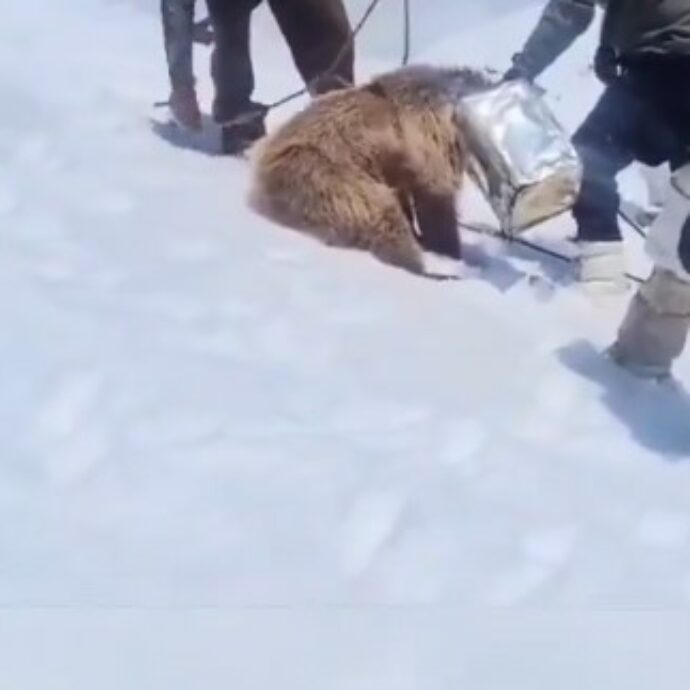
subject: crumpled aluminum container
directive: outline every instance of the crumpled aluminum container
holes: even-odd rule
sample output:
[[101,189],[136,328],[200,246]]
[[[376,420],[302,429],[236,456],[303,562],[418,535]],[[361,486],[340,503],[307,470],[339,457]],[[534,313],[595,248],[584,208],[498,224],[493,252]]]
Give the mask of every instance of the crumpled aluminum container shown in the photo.
[[499,220],[502,232],[516,234],[571,208],[579,192],[582,175],[581,162],[567,135],[546,104],[539,89],[526,81],[519,80],[503,83],[486,91],[464,97],[459,104],[459,113],[463,122],[471,155],[471,174],[486,197]]

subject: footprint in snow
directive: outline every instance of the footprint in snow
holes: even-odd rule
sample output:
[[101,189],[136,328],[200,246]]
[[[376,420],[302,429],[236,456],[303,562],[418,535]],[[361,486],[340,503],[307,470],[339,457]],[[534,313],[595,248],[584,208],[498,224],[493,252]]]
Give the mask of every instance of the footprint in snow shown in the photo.
[[353,398],[334,411],[333,416],[333,426],[339,433],[373,433],[377,434],[390,433],[398,431],[407,431],[411,428],[428,423],[433,414],[432,410],[423,404],[399,402],[387,400],[382,401],[357,399]]
[[581,383],[563,377],[560,371],[541,373],[533,385],[531,398],[524,407],[524,412],[516,417],[515,427],[518,434],[523,438],[538,441],[544,441],[561,438],[564,432],[572,421],[572,414],[582,395]]
[[407,503],[406,497],[401,492],[389,491],[370,495],[359,500],[347,518],[344,527],[342,559],[345,572],[348,577],[358,577],[369,569],[382,551],[399,530]]
[[76,482],[94,471],[104,461],[111,447],[109,436],[105,430],[97,424],[87,426],[76,435],[59,443],[54,444],[43,453],[45,471],[53,483],[62,484],[68,484]]
[[8,183],[0,179],[0,217],[9,215],[15,210],[18,205],[18,201],[14,192],[9,183]]
[[40,460],[43,468],[52,481],[59,483],[67,483],[77,480],[98,465],[109,449],[109,441],[106,433],[94,419],[103,388],[102,378],[95,372],[86,370],[68,373],[49,391],[38,410],[30,443]]
[[101,376],[96,372],[87,370],[69,372],[62,376],[60,380],[47,394],[38,410],[35,423],[35,431],[39,436],[54,437],[65,437],[76,434],[80,429],[89,415],[93,413],[102,390],[103,382]]
[[128,431],[128,439],[138,450],[155,450],[175,448],[186,446],[202,445],[217,438],[222,434],[223,424],[222,420],[200,414],[179,414],[171,411],[169,414],[159,413],[143,416],[132,422]]
[[454,423],[447,431],[440,450],[440,460],[445,465],[457,467],[467,474],[475,474],[479,468],[472,461],[487,445],[491,436],[490,432],[479,419],[469,418]]
[[577,531],[575,527],[566,526],[535,532],[527,536],[522,543],[522,556],[523,562],[499,577],[489,590],[487,598],[490,604],[502,606],[516,605],[533,595],[536,591],[548,584],[568,564],[575,546]]
[[683,582],[682,589],[683,595],[687,603],[687,606],[690,606],[690,571],[686,576]]
[[177,260],[194,264],[211,260],[215,257],[216,253],[212,244],[202,240],[187,239],[180,241],[171,241],[167,251],[170,257]]
[[135,207],[134,199],[131,194],[125,191],[113,188],[114,189],[105,189],[101,191],[93,201],[93,205],[96,210],[112,216],[122,216],[131,213]]
[[651,512],[644,516],[637,526],[637,536],[640,541],[650,547],[677,549],[688,545],[690,537],[690,516],[686,515],[667,512]]

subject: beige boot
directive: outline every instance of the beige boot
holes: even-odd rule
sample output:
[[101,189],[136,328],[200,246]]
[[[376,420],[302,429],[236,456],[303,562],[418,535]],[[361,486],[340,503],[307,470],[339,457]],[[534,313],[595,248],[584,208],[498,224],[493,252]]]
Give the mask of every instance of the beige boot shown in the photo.
[[633,299],[619,331],[617,340],[608,352],[616,362],[642,378],[664,379],[670,377],[672,364],[683,351],[690,327],[690,283],[680,280],[673,272],[657,268],[647,282],[643,284]]

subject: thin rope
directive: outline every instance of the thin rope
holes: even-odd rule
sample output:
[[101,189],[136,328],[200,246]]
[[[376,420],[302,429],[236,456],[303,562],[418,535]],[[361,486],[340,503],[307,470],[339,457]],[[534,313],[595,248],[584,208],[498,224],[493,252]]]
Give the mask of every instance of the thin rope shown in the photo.
[[411,50],[411,9],[410,0],[403,0],[403,54],[401,62],[402,67],[406,66],[409,62]]
[[[272,110],[300,97],[309,93],[311,87],[319,80],[331,75],[338,66],[347,51],[351,49],[357,36],[363,28],[376,8],[379,4],[381,0],[372,0],[368,6],[357,24],[353,30],[349,32],[348,37],[334,60],[327,70],[312,80],[304,87],[272,103],[267,106],[268,111]],[[229,124],[235,124],[232,120]]]

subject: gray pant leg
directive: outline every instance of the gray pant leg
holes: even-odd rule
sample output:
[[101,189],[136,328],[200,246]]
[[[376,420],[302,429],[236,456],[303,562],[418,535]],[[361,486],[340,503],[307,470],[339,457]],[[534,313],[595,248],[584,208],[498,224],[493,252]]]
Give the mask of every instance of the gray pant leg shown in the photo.
[[194,6],[196,0],[161,0],[161,10],[165,49],[170,81],[172,88],[181,88],[192,87],[195,82],[193,67]]

